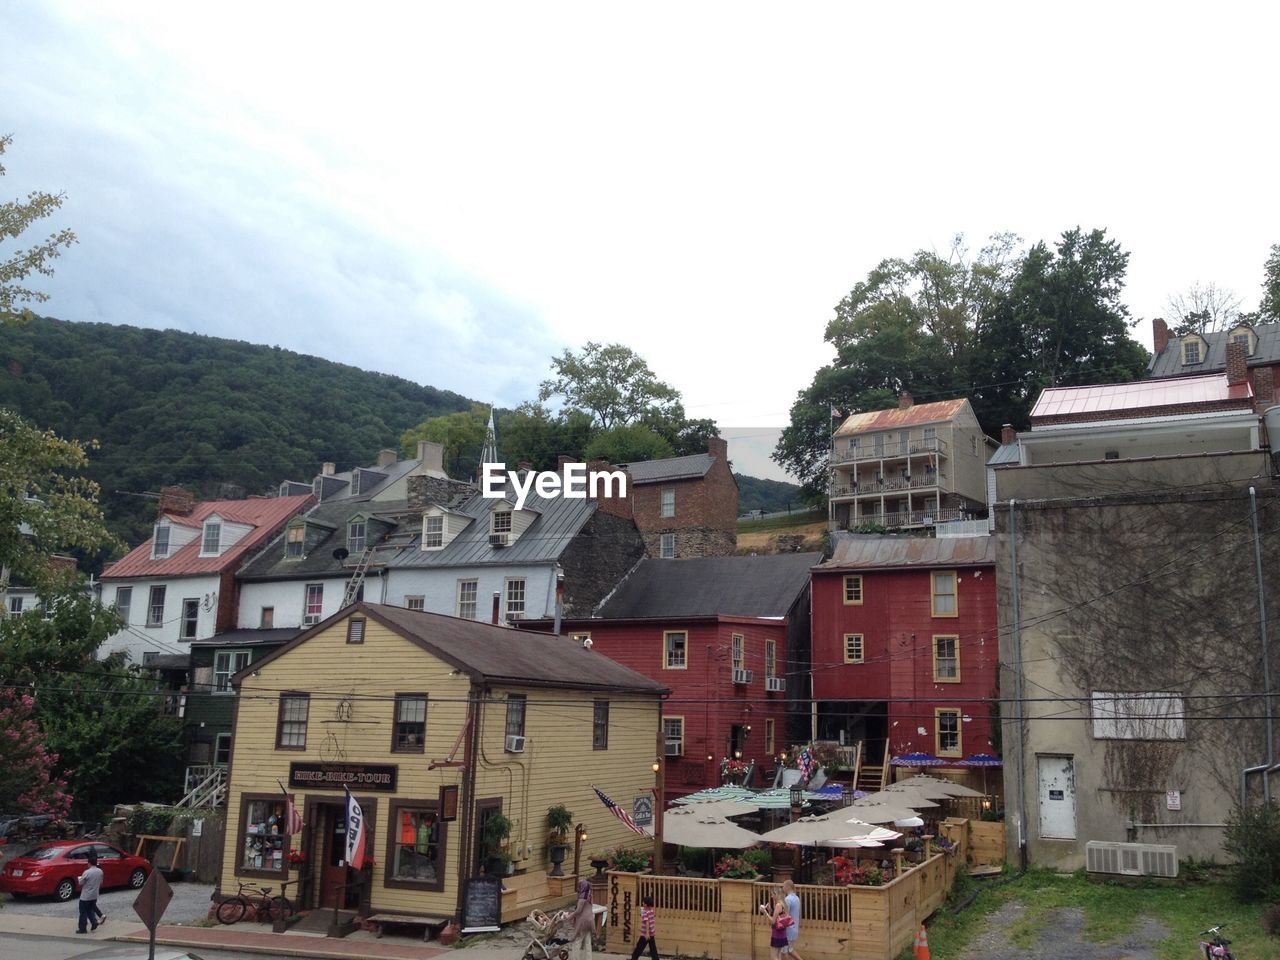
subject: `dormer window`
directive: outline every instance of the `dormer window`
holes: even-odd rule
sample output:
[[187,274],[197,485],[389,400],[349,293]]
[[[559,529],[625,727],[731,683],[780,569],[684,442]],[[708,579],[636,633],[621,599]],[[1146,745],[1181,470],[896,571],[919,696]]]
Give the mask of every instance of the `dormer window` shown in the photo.
[[1204,358],[1203,341],[1197,336],[1186,337],[1182,342],[1182,364],[1189,365],[1201,363]]
[[153,542],[152,559],[163,559],[169,555],[170,543],[170,525],[166,522],[155,524],[153,535]]
[[216,556],[220,554],[222,528],[221,520],[212,519],[204,521],[201,548],[201,556]]
[[443,547],[444,525],[444,517],[440,515],[424,517],[423,526],[423,549],[439,549]]
[[287,529],[285,538],[286,544],[285,555],[286,559],[300,559],[304,556],[305,540],[305,525],[299,524]]
[[500,510],[494,512],[491,517],[491,533],[498,534],[510,534],[512,529],[512,511],[508,510]]
[[1252,330],[1246,326],[1241,326],[1230,331],[1228,335],[1228,342],[1233,344],[1238,343],[1243,345],[1247,356],[1252,356],[1256,348],[1256,337]]
[[349,553],[353,555],[363,553],[365,549],[366,539],[366,524],[364,520],[354,520],[348,525],[347,546]]

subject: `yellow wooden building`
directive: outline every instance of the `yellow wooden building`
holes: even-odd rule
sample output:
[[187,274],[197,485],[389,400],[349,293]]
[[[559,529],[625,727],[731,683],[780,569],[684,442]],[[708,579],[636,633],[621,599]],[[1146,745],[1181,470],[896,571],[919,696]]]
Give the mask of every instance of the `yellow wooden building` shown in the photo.
[[[484,868],[483,829],[486,819],[500,812],[514,825],[505,846],[515,870],[501,895],[502,921],[524,916],[531,907],[572,891],[566,883],[549,877],[547,809],[559,803],[569,808],[588,834],[582,858],[613,845],[647,845],[604,807],[591,789],[595,784],[628,812],[650,810],[663,687],[570,639],[389,606],[357,603],[311,629],[236,676],[237,700],[227,801],[228,823],[218,897],[236,894],[238,882],[251,878],[273,887],[288,879],[290,896],[303,907],[462,918],[464,892]],[[374,861],[357,885],[344,863],[344,784],[361,803],[369,830],[366,854]],[[288,835],[282,785],[292,794],[305,824],[298,835]],[[574,869],[571,849],[565,872]]]

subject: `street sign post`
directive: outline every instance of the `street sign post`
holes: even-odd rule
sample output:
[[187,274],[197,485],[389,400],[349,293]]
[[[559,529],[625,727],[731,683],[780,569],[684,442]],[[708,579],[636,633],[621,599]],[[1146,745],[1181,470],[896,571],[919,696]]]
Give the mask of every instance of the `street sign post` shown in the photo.
[[134,902],[133,908],[149,931],[149,947],[148,960],[155,960],[156,929],[173,896],[172,888],[159,870],[153,869]]

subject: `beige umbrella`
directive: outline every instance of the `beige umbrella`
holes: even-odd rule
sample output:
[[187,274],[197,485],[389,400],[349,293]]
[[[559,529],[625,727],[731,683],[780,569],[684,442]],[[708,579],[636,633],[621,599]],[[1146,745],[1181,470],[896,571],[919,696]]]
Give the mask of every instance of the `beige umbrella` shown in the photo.
[[746,800],[724,799],[688,803],[681,807],[672,809],[668,812],[673,812],[677,809],[694,811],[710,817],[732,817],[757,812],[759,806]]
[[[982,793],[950,780],[923,775],[918,775],[893,784],[889,789],[908,788],[915,790],[925,788],[942,793],[944,798],[967,797],[974,798],[984,796]],[[928,792],[927,796],[935,795]]]
[[760,836],[722,817],[709,815],[699,809],[697,804],[665,812],[663,822],[663,842],[684,846],[707,847],[726,849],[742,849],[753,846],[761,842]]
[[919,778],[914,778],[909,781],[902,781],[885,788],[883,793],[902,794],[934,800],[949,800],[954,796],[941,788],[926,782],[920,782]]
[[793,822],[761,835],[759,839],[763,841],[803,845],[851,847],[868,846],[880,846],[884,841],[897,838],[900,834],[874,826],[868,822],[851,821],[834,813],[801,817]]
[[902,804],[917,809],[933,808],[939,805],[936,801],[915,790],[885,788],[887,789],[871,793],[852,802],[856,804],[866,802],[883,802],[893,804]]
[[833,812],[832,816],[846,819],[848,821],[861,821],[875,824],[888,823],[917,816],[916,810],[909,807],[901,800],[890,797],[880,801],[859,800],[850,805]]

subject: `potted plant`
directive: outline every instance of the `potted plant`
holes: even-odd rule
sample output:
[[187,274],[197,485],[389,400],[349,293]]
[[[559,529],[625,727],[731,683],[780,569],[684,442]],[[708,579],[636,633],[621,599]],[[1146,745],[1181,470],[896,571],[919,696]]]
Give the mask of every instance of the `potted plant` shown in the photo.
[[482,835],[486,854],[486,870],[491,876],[505,876],[506,864],[510,859],[503,847],[512,829],[512,822],[500,812],[490,816],[485,822]]
[[549,855],[552,865],[550,876],[564,876],[562,866],[567,854],[569,830],[573,822],[573,814],[561,803],[548,808],[546,820],[549,830],[548,843]]
[[717,878],[730,879],[755,879],[760,876],[757,864],[743,856],[726,855],[715,864],[714,873]]
[[598,852],[589,856],[589,863],[596,871],[595,877],[603,881],[604,877],[604,871],[610,866],[610,859],[607,852]]
[[651,854],[647,850],[627,848],[616,848],[607,852],[610,868],[622,872],[641,872],[650,868],[651,861]]

